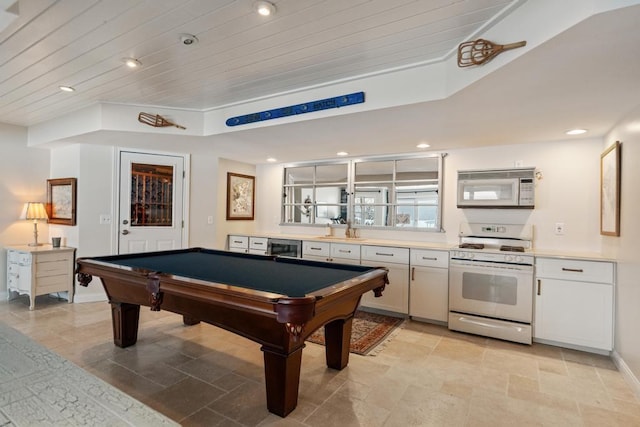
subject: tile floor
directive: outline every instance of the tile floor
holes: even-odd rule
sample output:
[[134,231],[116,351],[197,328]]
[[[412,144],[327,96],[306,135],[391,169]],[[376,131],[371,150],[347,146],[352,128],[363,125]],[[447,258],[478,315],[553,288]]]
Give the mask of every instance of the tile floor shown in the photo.
[[185,426],[477,426],[640,426],[640,401],[607,357],[538,344],[528,346],[452,332],[443,327],[410,321],[376,356],[351,355],[349,366],[340,372],[325,368],[323,347],[309,343],[304,351],[298,408],[284,419],[269,413],[266,408],[262,356],[259,345],[210,325],[183,326],[181,316],[142,308],[138,344],[123,350],[113,345],[109,305],[105,302],[71,304],[47,296],[38,298],[35,310],[30,312],[26,297],[0,303],[0,319],[90,372]]

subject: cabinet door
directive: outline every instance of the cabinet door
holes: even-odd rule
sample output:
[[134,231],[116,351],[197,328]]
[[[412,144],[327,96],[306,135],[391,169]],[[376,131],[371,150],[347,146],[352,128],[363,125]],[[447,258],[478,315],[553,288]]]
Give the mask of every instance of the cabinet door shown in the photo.
[[412,267],[411,270],[409,315],[429,320],[433,320],[441,322],[447,322],[448,318],[448,270],[444,268],[418,267]]
[[408,290],[409,266],[402,264],[386,264],[378,263],[378,265],[389,268],[388,278],[390,283],[386,285],[382,297],[376,298],[373,292],[368,292],[364,294],[361,300],[361,305],[367,307],[399,313],[408,314]]
[[535,304],[534,338],[550,340],[557,342],[588,347],[610,351],[613,343],[613,285],[606,284],[539,278],[536,283],[537,293]]

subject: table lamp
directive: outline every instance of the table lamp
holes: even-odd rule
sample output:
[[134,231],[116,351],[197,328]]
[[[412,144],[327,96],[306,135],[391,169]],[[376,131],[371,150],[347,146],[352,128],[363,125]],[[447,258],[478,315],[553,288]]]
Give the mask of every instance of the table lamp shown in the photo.
[[34,228],[34,241],[28,245],[31,246],[39,246],[42,245],[38,243],[38,233],[37,226],[38,220],[47,220],[48,218],[44,204],[40,202],[27,202],[24,206],[21,214],[20,219],[33,220]]

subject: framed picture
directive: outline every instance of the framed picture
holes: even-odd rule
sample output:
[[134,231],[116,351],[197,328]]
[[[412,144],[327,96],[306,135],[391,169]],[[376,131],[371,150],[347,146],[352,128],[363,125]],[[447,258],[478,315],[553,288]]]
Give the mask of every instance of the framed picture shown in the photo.
[[601,162],[600,217],[600,233],[603,235],[616,236],[620,236],[620,184],[621,146],[618,140],[613,145],[603,152],[601,156]]
[[227,172],[227,209],[226,220],[254,220],[255,184],[255,177],[251,176]]
[[48,222],[53,224],[70,225],[76,225],[76,178],[61,178],[59,179],[51,179],[47,180],[47,206]]

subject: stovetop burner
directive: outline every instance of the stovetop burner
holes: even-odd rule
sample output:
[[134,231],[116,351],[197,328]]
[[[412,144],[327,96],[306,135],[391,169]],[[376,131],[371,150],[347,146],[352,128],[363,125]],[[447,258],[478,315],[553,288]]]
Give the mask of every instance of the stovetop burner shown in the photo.
[[459,245],[459,248],[468,249],[484,249],[485,245],[481,243],[463,243]]
[[525,252],[525,248],[521,246],[513,246],[507,245],[503,245],[500,247],[500,251],[520,252]]

